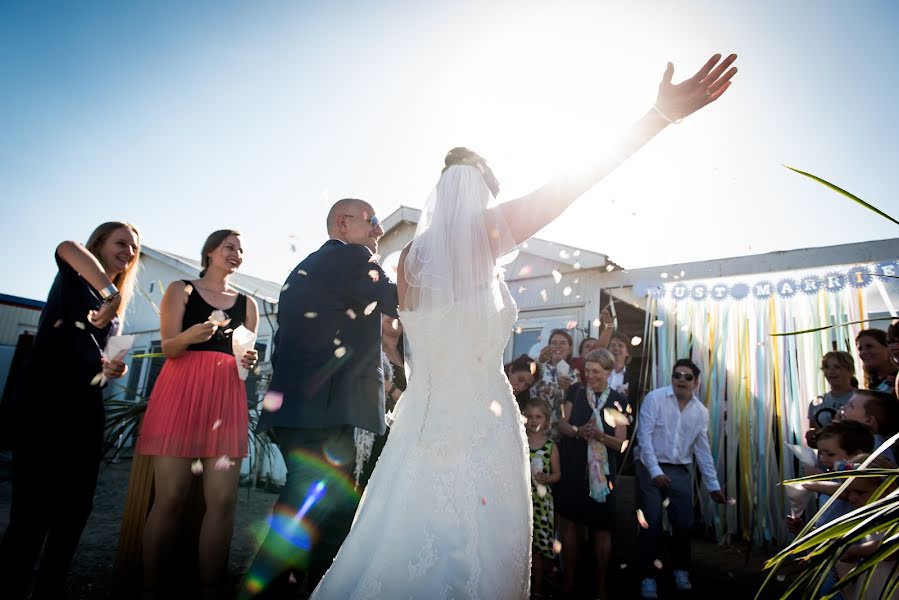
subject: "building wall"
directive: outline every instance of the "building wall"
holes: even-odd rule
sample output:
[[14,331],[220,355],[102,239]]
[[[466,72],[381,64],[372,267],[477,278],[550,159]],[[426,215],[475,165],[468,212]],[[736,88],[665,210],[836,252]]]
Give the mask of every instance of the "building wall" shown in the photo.
[[5,346],[11,346],[15,347],[19,336],[22,332],[29,331],[35,334],[41,311],[40,309],[6,305],[0,303],[0,345]]

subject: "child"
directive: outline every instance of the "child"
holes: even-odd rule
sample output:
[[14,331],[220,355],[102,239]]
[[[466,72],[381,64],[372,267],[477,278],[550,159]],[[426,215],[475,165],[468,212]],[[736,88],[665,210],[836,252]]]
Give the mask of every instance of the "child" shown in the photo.
[[[882,536],[875,534],[866,538],[861,542],[851,545],[840,558],[836,568],[839,577],[845,575],[856,563],[870,555],[880,546]],[[860,477],[852,480],[842,495],[855,508],[860,508],[869,502],[873,492],[884,482],[882,477]],[[896,559],[895,555],[884,558],[876,567],[863,598],[881,598],[881,592],[887,584]],[[859,594],[861,584],[866,577],[862,576],[849,585],[844,593],[845,598],[862,598]],[[867,467],[874,469],[896,469],[896,464],[878,455]],[[852,457],[849,462],[852,468],[858,468],[868,457],[867,453]],[[893,594],[889,598],[896,598],[898,594]],[[885,491],[887,495],[892,488]]]
[[548,485],[559,481],[561,476],[559,452],[548,433],[551,416],[551,409],[548,402],[541,398],[531,398],[524,402],[523,414],[526,419],[526,428],[531,461],[532,481],[533,525],[532,569],[531,574],[531,598],[542,598],[542,583],[544,566],[555,559],[554,542],[554,514],[552,494]]
[[[842,412],[844,420],[857,421],[869,427],[874,434],[875,448],[883,444],[885,440],[899,432],[899,403],[891,394],[870,390],[858,390],[843,407]],[[879,455],[895,463],[895,455],[891,447]]]
[[[874,436],[868,427],[855,421],[848,420],[833,423],[817,431],[815,439],[818,451],[818,460],[824,471],[832,471],[836,461],[846,461],[852,456],[871,451],[874,447]],[[851,510],[851,506],[843,500],[836,500],[825,513],[817,521],[817,527]],[[830,482],[804,484],[811,491],[819,492],[819,508],[825,504],[837,486]],[[793,533],[798,533],[804,523],[801,517],[787,517],[787,528]],[[822,472],[812,468],[804,470],[806,475]]]

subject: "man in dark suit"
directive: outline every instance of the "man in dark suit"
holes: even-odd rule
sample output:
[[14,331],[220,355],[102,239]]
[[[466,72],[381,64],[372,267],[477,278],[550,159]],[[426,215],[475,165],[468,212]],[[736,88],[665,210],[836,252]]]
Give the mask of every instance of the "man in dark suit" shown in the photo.
[[358,199],[343,199],[334,204],[327,217],[328,241],[300,263],[288,277],[280,295],[278,314],[279,329],[275,336],[272,360],[274,371],[258,428],[269,431],[282,452],[287,468],[286,483],[274,508],[269,532],[247,575],[244,592],[251,597],[267,587],[265,597],[292,597],[291,585],[302,583],[303,574],[308,574],[310,591],[330,565],[350,527],[359,498],[351,480],[355,456],[354,432],[357,427],[379,434],[385,433],[385,402],[381,352],[382,314],[397,318],[397,289],[373,258],[383,230],[370,204]]

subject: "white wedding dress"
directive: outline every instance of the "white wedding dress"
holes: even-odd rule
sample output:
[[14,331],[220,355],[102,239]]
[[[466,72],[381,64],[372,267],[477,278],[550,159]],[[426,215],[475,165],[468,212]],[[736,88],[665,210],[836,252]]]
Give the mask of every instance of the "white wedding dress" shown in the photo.
[[531,555],[532,509],[527,444],[518,406],[503,370],[502,353],[517,317],[517,309],[505,283],[494,274],[473,293],[443,304],[440,310],[416,310],[399,312],[406,334],[408,386],[397,405],[389,437],[359,505],[352,527],[334,562],[311,597],[315,600],[442,599],[522,600],[528,597]]

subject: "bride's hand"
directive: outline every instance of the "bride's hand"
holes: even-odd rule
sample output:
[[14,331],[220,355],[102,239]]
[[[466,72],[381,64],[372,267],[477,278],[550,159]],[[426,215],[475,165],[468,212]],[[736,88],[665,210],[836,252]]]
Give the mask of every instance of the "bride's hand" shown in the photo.
[[674,65],[669,62],[659,87],[656,106],[665,116],[673,120],[682,119],[721,97],[731,84],[730,79],[738,72],[736,67],[727,68],[737,59],[736,54],[731,54],[721,62],[721,54],[716,54],[690,78],[678,84],[672,84]]

